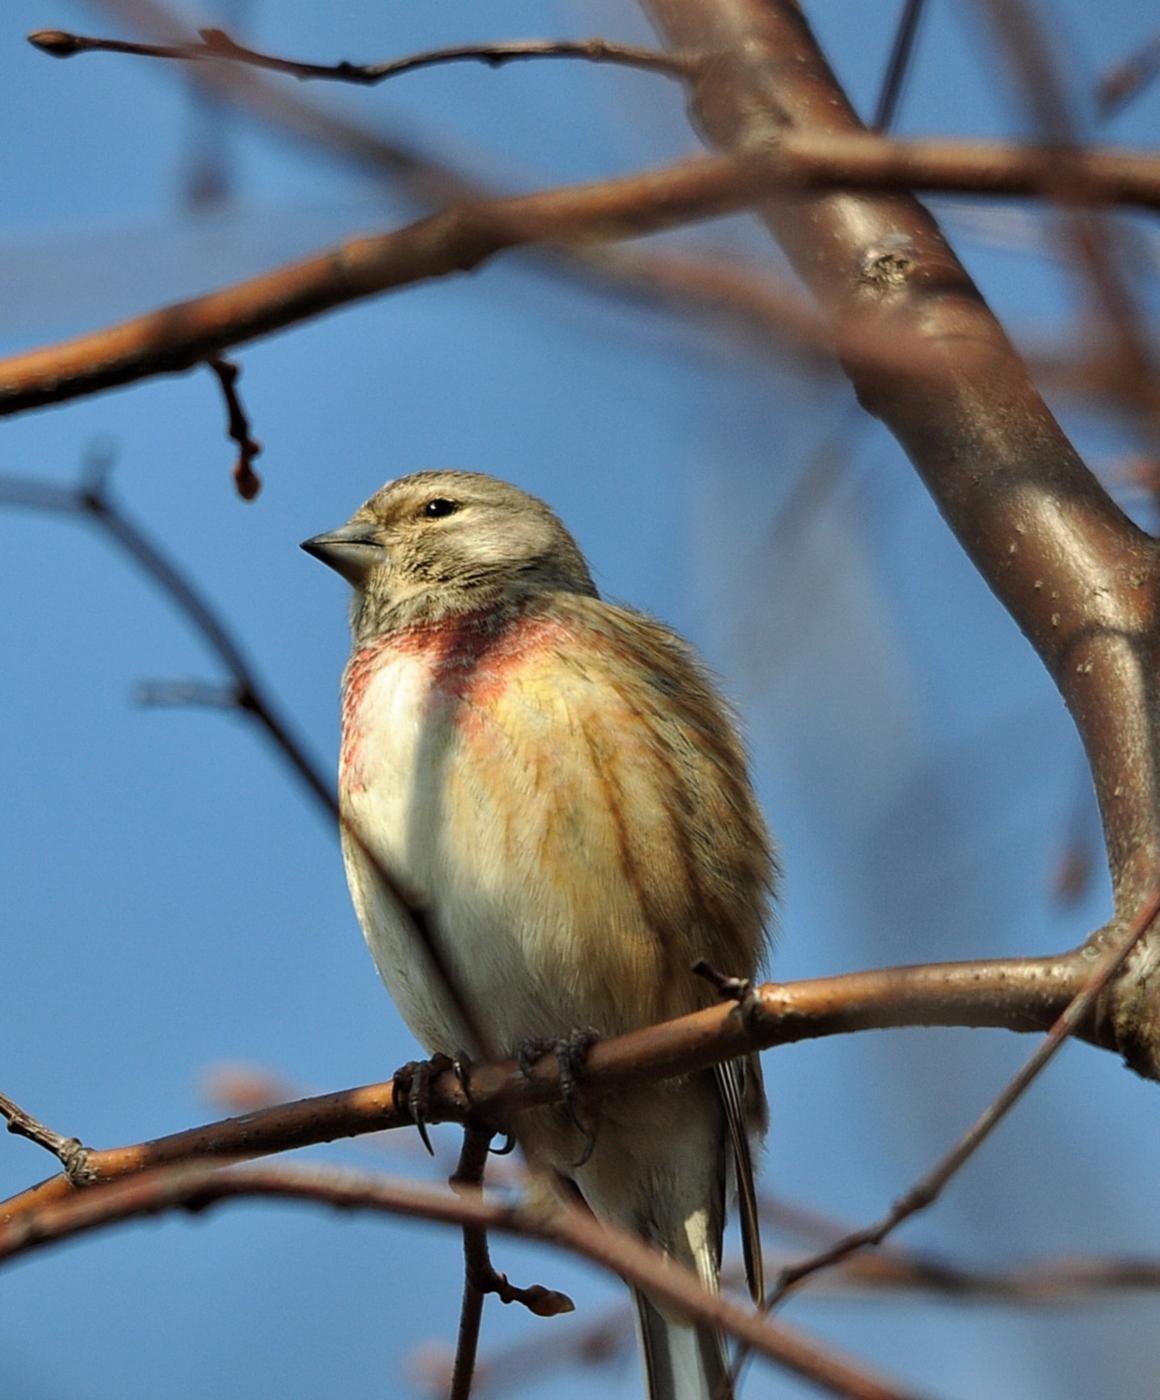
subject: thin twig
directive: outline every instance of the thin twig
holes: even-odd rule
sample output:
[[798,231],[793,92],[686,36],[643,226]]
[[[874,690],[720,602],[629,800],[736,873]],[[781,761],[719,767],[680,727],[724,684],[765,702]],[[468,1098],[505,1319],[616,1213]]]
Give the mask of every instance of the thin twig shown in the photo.
[[869,124],[871,129],[880,132],[889,130],[893,122],[913,57],[919,25],[926,0],[905,0],[902,9],[872,120]]
[[1111,117],[1143,92],[1160,71],[1160,32],[1127,58],[1118,62],[1102,74],[1097,87],[1097,99],[1101,114],[1105,118]]
[[841,1239],[831,1247],[783,1271],[774,1289],[764,1305],[770,1310],[808,1277],[842,1260],[863,1247],[879,1244],[905,1220],[936,1202],[950,1180],[977,1151],[1088,1014],[1160,912],[1160,886],[1155,887],[1081,991],[1069,1003],[1037,1049],[985,1111],[939,1162],[914,1185],[880,1220]]
[[494,69],[516,61],[547,59],[577,59],[593,63],[625,66],[678,79],[693,75],[699,66],[695,57],[614,42],[598,37],[581,40],[522,40],[452,46],[429,50],[380,63],[358,64],[343,60],[333,64],[316,64],[265,53],[239,44],[221,28],[199,28],[199,40],[170,44],[153,44],[81,35],[61,30],[39,30],[28,35],[28,42],[50,56],[65,58],[85,53],[108,52],[158,59],[189,61],[230,61],[286,74],[301,80],[327,80],[369,86],[421,69],[458,62],[481,62]]
[[87,1163],[88,1150],[79,1139],[58,1134],[26,1111],[5,1095],[0,1094],[0,1116],[6,1120],[8,1132],[25,1138],[43,1148],[59,1160],[69,1181],[75,1185],[87,1184],[91,1178]]
[[236,386],[241,370],[237,364],[221,356],[209,358],[206,363],[217,379],[226,403],[227,411],[227,434],[238,447],[238,455],[233,471],[235,485],[239,496],[245,500],[253,500],[260,492],[261,480],[253,468],[253,461],[262,451],[261,444],[251,437],[250,423]]
[[[504,1304],[519,1303],[539,1317],[553,1317],[574,1311],[575,1305],[567,1295],[540,1285],[520,1287],[511,1284],[506,1275],[498,1272],[492,1264],[485,1226],[465,1222],[463,1226],[464,1286],[456,1348],[448,1400],[468,1400],[472,1389],[484,1301],[487,1295],[496,1295]],[[478,1195],[483,1183],[493,1132],[468,1122],[466,1128],[458,1164],[448,1183],[457,1194]]]
[[[481,1054],[494,1054],[494,1050],[462,994],[441,945],[424,911],[407,900],[390,871],[341,811],[333,789],[260,682],[242,648],[227,625],[173,560],[111,500],[103,479],[86,481],[79,490],[49,485],[32,479],[0,476],[0,504],[19,505],[87,518],[105,532],[132,561],[148,574],[194,626],[231,675],[234,684],[233,709],[257,722],[332,822],[358,844],[410,927],[416,952],[427,958]],[[228,697],[219,687],[210,686],[198,695],[219,708]],[[196,694],[186,682],[168,690],[183,703],[192,703]],[[154,703],[166,690],[156,684],[146,693]]]
[[[464,1259],[464,1284],[454,1363],[448,1395],[449,1400],[469,1400],[472,1390],[488,1273],[493,1273],[485,1228],[465,1223],[462,1230]],[[482,1188],[492,1134],[466,1125],[460,1157],[449,1183],[458,1194],[463,1187]]]

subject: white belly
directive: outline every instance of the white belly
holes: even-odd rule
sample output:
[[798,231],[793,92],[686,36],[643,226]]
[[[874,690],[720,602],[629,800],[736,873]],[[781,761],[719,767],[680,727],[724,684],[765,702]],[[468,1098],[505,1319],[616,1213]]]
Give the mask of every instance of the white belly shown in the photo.
[[[556,784],[548,806],[504,732],[474,712],[464,728],[466,702],[432,691],[430,665],[424,657],[396,656],[373,674],[347,723],[344,741],[343,813],[411,902],[423,910],[462,998],[482,1025],[491,1049],[509,1052],[528,1037],[563,1034],[578,1020],[566,967],[578,959],[574,935],[575,904],[545,877],[538,860],[542,825],[558,820]],[[475,1043],[415,938],[413,922],[403,918],[360,844],[344,831],[344,857],[355,906],[378,970],[409,1027],[429,1051],[477,1056],[486,1048]],[[542,727],[545,717],[528,714],[528,724]]]

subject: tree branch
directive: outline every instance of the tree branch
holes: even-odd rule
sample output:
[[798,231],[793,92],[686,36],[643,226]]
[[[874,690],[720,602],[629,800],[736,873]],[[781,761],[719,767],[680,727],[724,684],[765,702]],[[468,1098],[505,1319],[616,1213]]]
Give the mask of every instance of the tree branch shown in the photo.
[[[969,556],[1040,654],[1075,717],[1093,770],[1120,922],[1132,917],[1160,867],[1160,698],[1158,692],[1160,565],[1155,542],[1125,518],[1084,465],[1030,381],[1014,349],[928,213],[912,197],[843,193],[762,203],[760,214],[839,330],[851,324],[923,337],[927,391],[915,394],[912,380],[863,363],[849,367],[860,401],[898,437]],[[693,106],[709,138],[722,149],[780,148],[803,132],[849,138],[862,129],[796,4],[784,0],[644,0],[669,42],[681,51],[713,50],[721,56],[713,70],[693,84]],[[1156,939],[1142,940],[1121,983],[1114,1028],[1118,1047],[1141,1072],[1156,1078],[1160,1062],[1160,1019],[1148,981],[1160,958]],[[1096,935],[1099,946],[1115,934],[1115,927]]]
[[1079,993],[1068,1003],[1043,1041],[985,1111],[938,1162],[877,1221],[846,1236],[828,1248],[791,1267],[784,1269],[765,1306],[772,1308],[808,1278],[868,1246],[878,1246],[903,1222],[936,1202],[951,1179],[978,1150],[1085,1018],[1112,982],[1160,912],[1160,886],[1156,887],[1121,933],[1117,944],[1108,950]]
[[151,44],[80,35],[65,30],[41,30],[28,34],[28,42],[50,56],[64,58],[84,53],[107,52],[160,59],[187,61],[227,61],[286,74],[301,80],[327,80],[369,86],[424,68],[462,62],[480,62],[496,69],[516,61],[547,59],[578,59],[593,63],[624,66],[677,78],[690,75],[696,64],[687,56],[609,41],[599,37],[583,40],[523,40],[454,46],[430,50],[376,64],[358,64],[343,60],[334,64],[315,64],[272,55],[239,44],[221,28],[199,28],[199,40],[172,44]]
[[[585,1062],[584,1087],[596,1094],[639,1083],[688,1074],[751,1051],[826,1036],[878,1029],[937,1025],[1002,1028],[1019,1032],[1047,1031],[1084,988],[1091,974],[1091,960],[1079,953],[1053,959],[1020,959],[908,966],[760,987],[742,1008],[727,1003],[594,1045]],[[341,1138],[412,1125],[408,1104],[389,1081],[300,1100],[215,1122],[150,1141],[111,1149],[88,1149],[87,1166],[95,1181],[108,1182],[152,1167],[208,1157],[235,1158],[262,1155]],[[522,1109],[561,1097],[557,1057],[547,1054],[527,1077],[514,1061],[474,1065],[469,1072],[470,1102],[453,1070],[431,1080],[428,1120],[465,1122],[474,1114],[483,1122],[502,1125]],[[69,1180],[59,1175],[0,1204],[0,1221],[12,1219],[34,1206],[72,1194]],[[1074,1026],[1075,1037],[1111,1049],[1104,1020],[1091,1015]]]
[[[733,211],[772,191],[910,186],[984,193],[1032,193],[1067,189],[1072,197],[1160,204],[1160,160],[1123,153],[1075,153],[1067,157],[1053,149],[936,142],[902,143],[866,134],[825,134],[784,141],[775,153],[706,158],[619,179],[506,199],[467,200],[393,232],[356,240],[255,278],[72,340],[0,360],[0,416],[67,400],[157,374],[181,372],[234,346],[355,301],[429,279],[472,270],[501,252],[529,244],[576,245],[586,241],[607,242]],[[915,269],[893,251],[863,269],[866,286],[890,287]],[[858,327],[843,329],[857,351]],[[926,373],[925,359],[914,356],[914,373]]]
[[132,1218],[182,1209],[198,1213],[229,1199],[264,1198],[315,1202],[346,1210],[361,1209],[504,1233],[558,1245],[613,1271],[673,1307],[679,1314],[717,1326],[769,1359],[831,1393],[855,1400],[902,1400],[914,1394],[876,1376],[782,1325],[707,1291],[692,1272],[628,1234],[597,1222],[591,1215],[540,1192],[528,1203],[512,1205],[491,1201],[478,1192],[453,1194],[386,1178],[328,1169],[253,1168],[231,1169],[200,1164],[145,1173],[133,1180],[93,1188],[67,1200],[46,1204],[16,1222],[0,1226],[0,1260],[22,1256],[38,1248]]
[[508,199],[460,202],[437,214],[384,235],[359,239],[247,281],[61,344],[0,361],[0,415],[59,402],[152,375],[182,371],[232,346],[384,291],[475,268],[501,251],[532,243],[627,237],[744,206],[768,178],[768,164],[759,158],[717,158],[697,160],[622,179]]

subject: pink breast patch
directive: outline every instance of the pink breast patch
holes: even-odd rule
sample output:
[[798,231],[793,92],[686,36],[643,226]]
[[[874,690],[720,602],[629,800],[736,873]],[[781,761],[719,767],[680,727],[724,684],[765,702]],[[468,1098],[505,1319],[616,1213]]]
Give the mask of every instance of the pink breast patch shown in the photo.
[[344,781],[366,731],[358,717],[370,682],[382,668],[406,657],[425,663],[430,678],[427,705],[453,702],[457,709],[455,723],[474,730],[484,722],[488,707],[503,691],[518,668],[548,650],[575,642],[571,633],[558,621],[509,608],[483,610],[397,630],[356,652],[346,670],[342,709],[343,737],[339,772]]

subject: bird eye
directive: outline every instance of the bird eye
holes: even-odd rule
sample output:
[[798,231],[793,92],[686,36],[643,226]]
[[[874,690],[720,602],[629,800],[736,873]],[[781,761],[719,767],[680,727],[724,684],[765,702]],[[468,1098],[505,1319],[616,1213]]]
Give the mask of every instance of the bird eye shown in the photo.
[[452,515],[460,509],[458,503],[446,498],[434,498],[425,503],[421,512],[422,516],[427,519],[437,519]]

